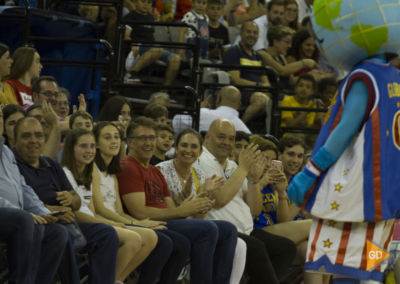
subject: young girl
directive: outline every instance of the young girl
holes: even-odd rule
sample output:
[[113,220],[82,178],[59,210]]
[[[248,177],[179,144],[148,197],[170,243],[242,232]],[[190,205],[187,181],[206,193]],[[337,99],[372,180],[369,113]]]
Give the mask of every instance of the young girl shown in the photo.
[[[130,228],[134,230],[142,236],[142,240],[146,240],[153,237],[154,232],[148,229],[135,226],[137,225],[154,229],[166,229],[165,222],[148,220],[149,219],[137,220],[123,211],[122,204],[119,194],[119,188],[116,174],[120,172],[120,163],[121,131],[116,125],[110,122],[98,122],[93,130],[97,146],[94,169],[93,167],[93,204],[98,214],[105,218],[112,220],[121,224],[128,224]],[[170,230],[156,231],[158,238],[158,243],[152,254],[147,258],[141,269],[140,277],[137,283],[144,284],[155,283],[159,277],[159,283],[167,284],[175,283],[181,269],[188,258],[187,251],[182,248],[182,240],[177,238]]]
[[133,230],[129,229],[122,223],[113,221],[98,214],[92,201],[93,187],[98,186],[92,175],[93,167],[93,163],[96,151],[95,139],[93,133],[85,129],[73,129],[67,137],[65,144],[62,160],[63,168],[71,184],[79,195],[81,199],[81,206],[79,210],[74,212],[77,219],[82,222],[99,222],[112,225],[118,234],[120,245],[117,256],[116,276],[115,274],[116,283],[122,283],[137,266],[148,256],[155,246],[157,242],[156,234],[152,231],[147,229],[138,229],[141,231],[147,230],[146,234],[141,234]]

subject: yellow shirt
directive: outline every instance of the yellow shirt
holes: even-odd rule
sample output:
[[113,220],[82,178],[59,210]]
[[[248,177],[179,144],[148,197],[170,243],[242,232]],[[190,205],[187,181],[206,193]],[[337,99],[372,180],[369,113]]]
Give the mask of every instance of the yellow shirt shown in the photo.
[[[281,103],[281,107],[287,107],[316,108],[316,107],[315,103],[311,100],[309,100],[307,104],[300,104],[295,98],[295,96],[285,96]],[[305,121],[303,121],[298,125],[295,126],[299,127],[309,127],[313,126],[315,120],[316,114],[315,112],[309,112],[306,117]],[[284,123],[284,119],[289,118],[294,118],[300,114],[300,112],[298,111],[282,111],[281,116],[281,127],[288,126]]]
[[15,94],[14,89],[8,83],[4,82],[3,83],[3,90],[0,90],[0,104],[18,104]]

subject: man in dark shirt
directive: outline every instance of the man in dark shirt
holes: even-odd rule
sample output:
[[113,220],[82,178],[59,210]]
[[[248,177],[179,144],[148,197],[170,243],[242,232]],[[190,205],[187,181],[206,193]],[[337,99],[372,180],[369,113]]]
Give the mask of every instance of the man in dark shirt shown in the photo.
[[[31,186],[39,197],[50,211],[56,211],[65,210],[68,212],[59,216],[59,219],[67,223],[74,222],[74,216],[71,210],[78,210],[80,206],[80,199],[73,189],[59,164],[53,160],[47,157],[41,156],[44,144],[44,134],[42,126],[36,118],[31,117],[27,117],[18,121],[15,127],[15,154],[18,166],[22,175],[24,176],[27,184]],[[115,264],[118,245],[118,238],[114,229],[108,225],[92,223],[78,223],[81,230],[87,240],[87,244],[84,249],[89,255],[90,268],[89,277],[90,283],[114,283],[115,271]],[[61,266],[63,276],[68,277],[68,279],[64,279],[69,283],[80,283],[79,271],[76,262],[73,236],[70,236],[69,241],[65,250],[64,260]]]
[[[253,22],[246,22],[242,25],[241,34],[241,40],[238,45],[233,46],[226,51],[223,57],[223,63],[231,65],[252,66],[262,66],[262,59],[260,55],[253,51],[253,47],[258,38],[258,26]],[[270,99],[266,93],[260,92],[256,92],[252,93],[247,91],[248,92],[242,92],[242,104],[247,107],[241,119],[246,123],[258,116],[264,114],[266,110],[266,104]],[[269,87],[270,85],[268,78],[261,70],[247,70],[242,71],[238,70],[233,70],[229,71],[232,83],[237,86],[258,86]]]
[[[128,71],[129,76],[126,78],[135,80],[138,79],[138,73],[143,69],[157,61],[160,60],[167,64],[167,69],[165,74],[164,85],[171,85],[175,79],[180,66],[180,59],[179,55],[170,52],[160,47],[152,47],[151,42],[154,42],[154,29],[152,25],[143,25],[130,23],[126,30],[125,39],[128,40],[133,40],[137,42],[133,45],[132,50],[133,53],[137,53],[140,57],[135,61],[133,66]],[[152,23],[155,21],[153,16],[150,12],[151,10],[152,0],[135,0],[136,10],[131,12],[124,17],[124,21],[145,22]],[[137,44],[142,42],[151,44]],[[139,47],[137,51],[137,46]]]

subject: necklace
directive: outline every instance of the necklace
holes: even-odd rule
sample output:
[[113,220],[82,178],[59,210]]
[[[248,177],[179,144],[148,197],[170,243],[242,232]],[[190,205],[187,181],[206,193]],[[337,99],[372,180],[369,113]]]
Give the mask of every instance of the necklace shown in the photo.
[[190,176],[188,173],[185,177],[180,174],[177,167],[175,160],[174,159],[173,163],[178,177],[183,184],[185,188],[188,179]]

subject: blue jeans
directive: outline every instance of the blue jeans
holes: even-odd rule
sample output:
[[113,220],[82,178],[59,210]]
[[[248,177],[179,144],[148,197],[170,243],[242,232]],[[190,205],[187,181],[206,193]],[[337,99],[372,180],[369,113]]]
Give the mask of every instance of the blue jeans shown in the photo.
[[9,269],[9,281],[23,284],[28,283],[52,283],[54,277],[59,266],[68,238],[68,233],[64,227],[58,224],[44,225],[35,225],[33,221],[33,217],[26,211],[18,209],[8,208],[0,208],[0,240],[6,242],[7,246]]
[[[87,246],[80,252],[88,253],[89,259],[89,283],[94,284],[96,283],[113,284],[115,280],[116,257],[119,244],[119,240],[116,231],[109,225],[98,223],[83,223],[79,222],[78,224],[87,241]],[[75,251],[72,239],[70,235],[64,256],[60,276],[63,283],[74,284],[80,284],[80,279],[78,267],[76,262]]]
[[[223,282],[219,282],[212,276],[222,279],[228,279],[228,283],[231,270],[232,263],[236,242],[236,236],[234,236],[235,240],[232,240],[232,244],[228,245],[229,249],[223,246],[221,240],[231,233],[235,232],[227,222],[219,221],[218,222],[196,219],[174,219],[174,220],[166,220],[168,229],[179,233],[190,241],[191,247],[190,264],[191,262],[190,281],[191,284],[204,283],[225,283]],[[228,260],[228,264],[223,265],[222,261],[224,252],[233,256]],[[219,243],[219,228],[223,228],[224,235]],[[215,265],[222,270],[217,272],[218,271],[213,272]],[[218,242],[219,244],[217,249]]]

